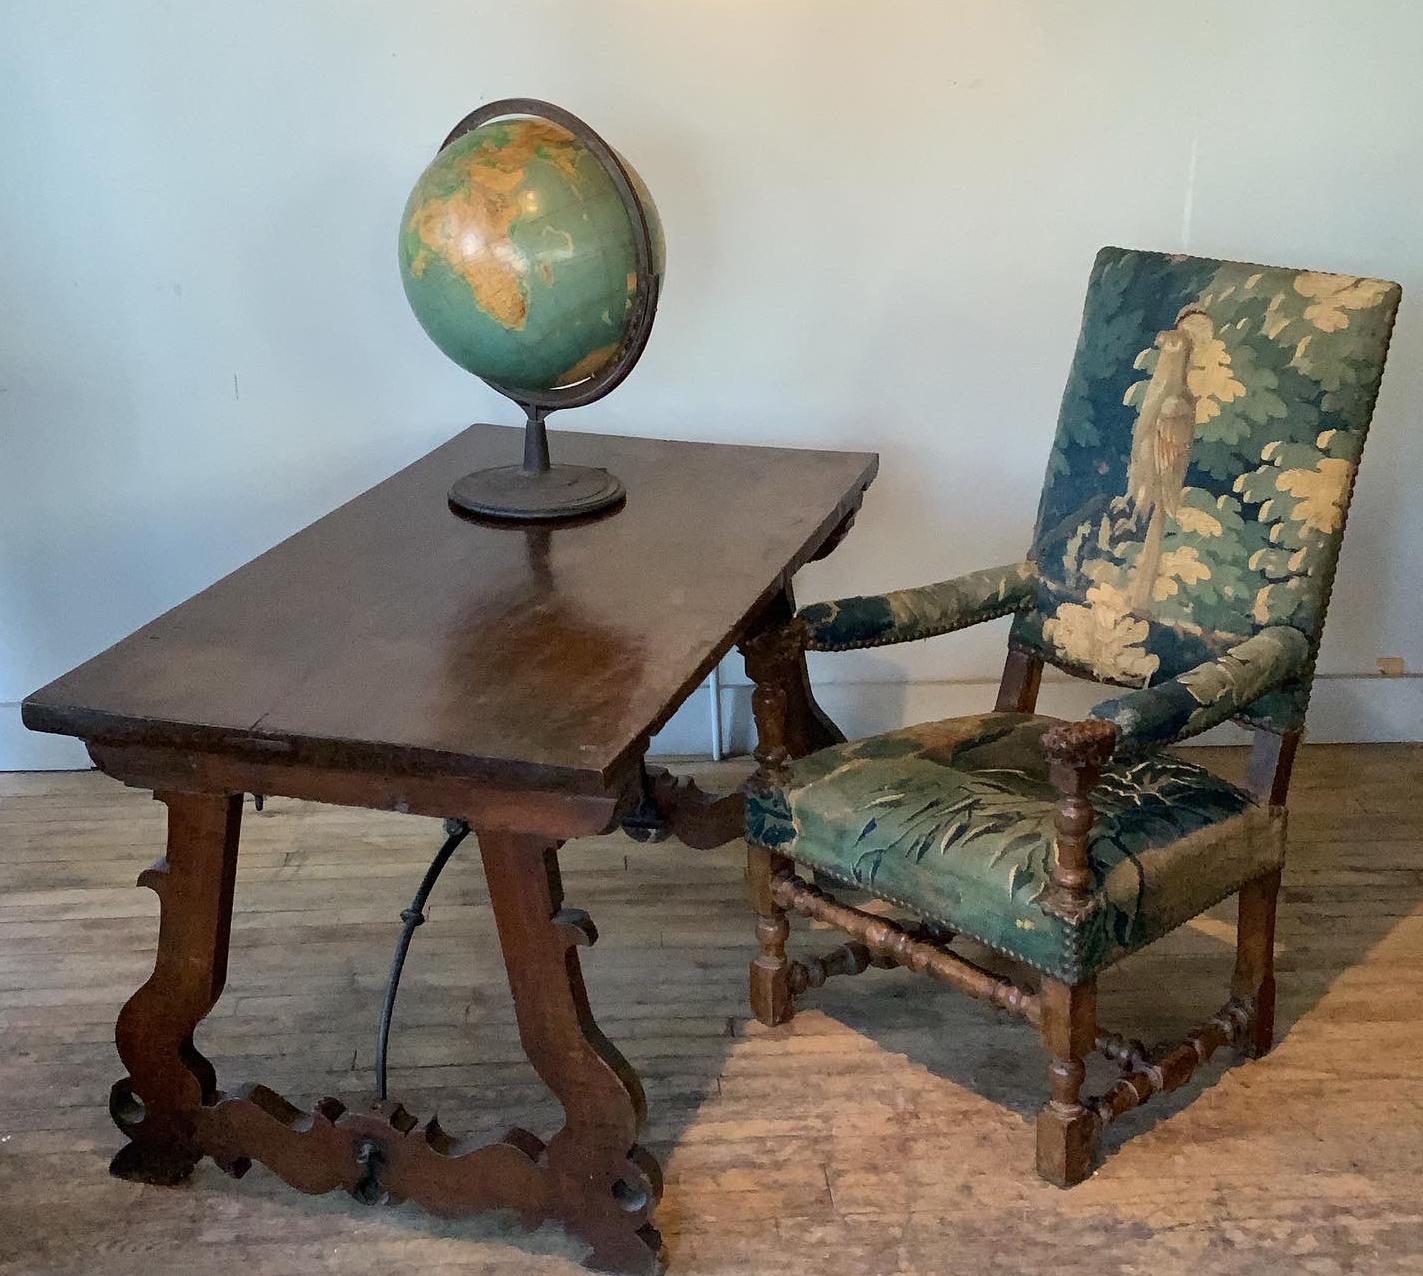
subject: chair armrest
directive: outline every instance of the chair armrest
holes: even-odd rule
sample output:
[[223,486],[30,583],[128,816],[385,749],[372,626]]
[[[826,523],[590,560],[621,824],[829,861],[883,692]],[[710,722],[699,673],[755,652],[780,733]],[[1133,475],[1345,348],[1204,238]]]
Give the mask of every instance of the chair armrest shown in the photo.
[[1122,757],[1138,756],[1199,733],[1242,712],[1249,704],[1305,670],[1309,657],[1309,642],[1300,631],[1283,625],[1263,629],[1215,660],[1205,662],[1171,680],[1098,703],[1088,716],[1115,724],[1119,733],[1116,755]]
[[948,581],[879,595],[858,596],[812,604],[798,611],[807,651],[842,651],[917,640],[958,630],[1023,609],[1032,601],[1034,572],[1030,563],[1022,562],[973,572]]

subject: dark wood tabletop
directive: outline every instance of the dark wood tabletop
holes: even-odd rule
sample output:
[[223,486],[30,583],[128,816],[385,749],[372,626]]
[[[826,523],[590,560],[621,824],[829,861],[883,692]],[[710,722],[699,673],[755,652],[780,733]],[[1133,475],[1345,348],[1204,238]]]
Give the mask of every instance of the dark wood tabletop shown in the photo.
[[31,696],[22,707],[28,727],[109,743],[152,744],[323,766],[433,772],[588,792],[607,786],[723,655],[734,638],[856,505],[878,466],[874,454],[736,446],[559,432],[551,439],[556,460],[605,466],[624,480],[626,505],[590,522],[541,528],[475,523],[450,511],[445,497],[452,480],[473,469],[518,459],[521,430],[478,424]]

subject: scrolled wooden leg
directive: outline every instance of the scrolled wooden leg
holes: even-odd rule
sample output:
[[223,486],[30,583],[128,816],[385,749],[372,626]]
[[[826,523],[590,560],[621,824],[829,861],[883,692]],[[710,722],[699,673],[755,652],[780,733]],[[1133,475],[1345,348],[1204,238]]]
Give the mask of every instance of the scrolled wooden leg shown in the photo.
[[576,949],[596,941],[596,931],[585,912],[564,907],[556,841],[532,836],[476,829],[522,1042],[530,1062],[564,1107],[566,1122],[547,1144],[547,1164],[554,1180],[554,1212],[593,1247],[587,1263],[598,1270],[648,1274],[661,1270],[661,1238],[651,1219],[662,1184],[658,1162],[635,1141],[647,1114],[642,1086],[633,1068],[597,1027],[589,1005]]
[[1085,1075],[1084,1059],[1094,1048],[1096,1040],[1096,981],[1072,986],[1056,980],[1044,979],[1041,990],[1041,1027],[1045,1046],[1051,1058],[1049,1069],[1050,1097],[1037,1118],[1037,1173],[1056,1186],[1067,1187],[1080,1182],[1090,1175],[1095,1160],[1099,1127],[1097,1116],[1079,1101]]
[[1245,884],[1239,892],[1236,965],[1232,982],[1232,996],[1250,1013],[1250,1025],[1239,1047],[1245,1057],[1259,1058],[1268,1052],[1273,1044],[1276,989],[1274,970],[1274,940],[1280,870]]
[[784,954],[789,928],[786,912],[772,897],[771,886],[775,877],[791,868],[790,861],[767,848],[748,842],[748,881],[751,906],[756,915],[755,928],[759,950],[750,967],[750,999],[752,1010],[758,1020],[769,1027],[787,1022],[795,1012],[791,985],[792,965]]
[[109,1103],[112,1118],[130,1141],[113,1158],[110,1169],[114,1176],[155,1185],[173,1185],[188,1177],[202,1155],[196,1144],[195,1116],[203,1104],[214,1101],[217,1083],[211,1063],[194,1048],[193,1033],[218,1000],[225,981],[240,824],[241,796],[169,792],[154,795],[169,806],[166,856],[138,878],[159,896],[161,909],[158,949],[153,973],[121,1010],[116,1027],[116,1045],[129,1075],[114,1085]]

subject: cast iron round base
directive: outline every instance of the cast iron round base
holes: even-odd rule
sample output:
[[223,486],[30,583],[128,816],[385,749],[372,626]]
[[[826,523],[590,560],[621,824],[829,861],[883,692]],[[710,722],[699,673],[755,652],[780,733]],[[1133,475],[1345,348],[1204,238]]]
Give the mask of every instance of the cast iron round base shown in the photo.
[[449,493],[449,503],[456,509],[486,518],[520,521],[545,521],[586,515],[606,508],[621,500],[626,493],[621,481],[601,468],[558,464],[539,472],[528,472],[518,465],[496,467],[470,473],[456,481]]

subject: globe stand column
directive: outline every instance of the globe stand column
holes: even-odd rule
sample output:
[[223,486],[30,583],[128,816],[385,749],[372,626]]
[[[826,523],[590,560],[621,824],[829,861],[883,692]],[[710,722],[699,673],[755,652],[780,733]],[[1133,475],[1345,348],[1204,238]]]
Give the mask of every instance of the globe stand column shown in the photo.
[[457,480],[449,492],[449,503],[457,510],[482,517],[528,522],[561,519],[596,513],[624,499],[625,490],[620,480],[602,468],[550,463],[545,419],[548,408],[525,404],[527,416],[523,463],[472,472]]
[[532,474],[547,472],[551,468],[545,421],[546,409],[529,407],[527,411],[526,434],[525,432],[523,467],[525,473]]

